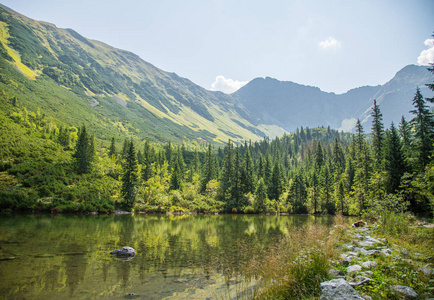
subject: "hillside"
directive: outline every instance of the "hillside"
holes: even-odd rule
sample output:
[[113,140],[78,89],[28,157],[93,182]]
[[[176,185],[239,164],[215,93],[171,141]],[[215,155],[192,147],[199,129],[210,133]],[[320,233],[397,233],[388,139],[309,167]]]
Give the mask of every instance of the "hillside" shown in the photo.
[[35,109],[39,107],[49,115],[70,125],[78,126],[82,123],[90,123],[100,138],[108,139],[116,133],[120,135],[135,135],[140,138],[158,141],[170,141],[194,140],[212,142],[223,142],[230,138],[234,140],[258,139],[266,135],[273,135],[272,126],[262,126],[241,106],[235,103],[232,98],[222,93],[208,91],[173,73],[165,72],[146,62],[133,53],[115,48],[100,42],[87,39],[71,29],[61,29],[52,24],[32,20],[3,6],[0,10],[1,89],[5,91],[5,97],[17,96],[22,105]]

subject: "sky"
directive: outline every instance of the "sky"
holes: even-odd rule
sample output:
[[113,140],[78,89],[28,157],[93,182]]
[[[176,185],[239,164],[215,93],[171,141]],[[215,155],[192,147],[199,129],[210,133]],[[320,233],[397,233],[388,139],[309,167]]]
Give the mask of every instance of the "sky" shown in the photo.
[[101,41],[118,48],[133,52],[146,61],[165,71],[174,72],[209,90],[221,90],[229,94],[256,77],[272,77],[282,81],[290,81],[305,85],[316,86],[327,92],[343,93],[350,89],[367,85],[377,85],[386,83],[403,67],[410,64],[427,64],[434,61],[434,0],[428,0],[247,0],[151,0],[3,0],[1,3],[33,19],[52,23],[61,28],[71,28],[87,38]]

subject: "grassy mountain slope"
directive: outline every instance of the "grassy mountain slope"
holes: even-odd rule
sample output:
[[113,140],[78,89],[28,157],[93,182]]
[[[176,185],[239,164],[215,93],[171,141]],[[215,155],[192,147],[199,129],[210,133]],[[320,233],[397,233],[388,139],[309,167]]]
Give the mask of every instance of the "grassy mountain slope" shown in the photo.
[[19,14],[3,6],[0,10],[0,40],[1,80],[0,87],[4,92],[4,97],[17,96],[22,105],[32,107],[39,107],[48,114],[70,125],[91,124],[98,137],[108,139],[112,134],[133,135],[158,141],[170,141],[195,140],[213,142],[223,142],[230,138],[234,140],[258,139],[265,135],[271,135],[273,126],[261,126],[255,129],[256,119],[250,115],[230,97],[221,93],[208,91],[173,73],[167,73],[142,60],[135,54],[109,46],[101,42],[86,39],[71,29],[60,29],[52,24],[35,21]]

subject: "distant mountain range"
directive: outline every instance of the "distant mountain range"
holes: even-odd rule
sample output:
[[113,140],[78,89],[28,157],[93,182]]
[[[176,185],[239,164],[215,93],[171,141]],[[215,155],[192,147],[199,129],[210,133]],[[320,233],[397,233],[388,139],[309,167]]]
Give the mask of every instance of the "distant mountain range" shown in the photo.
[[[409,65],[400,70],[390,81],[383,85],[375,86],[366,86],[353,89],[343,94],[339,94],[323,92],[319,88],[297,84],[292,82],[285,82],[270,78],[257,78],[251,81],[232,95],[242,104],[250,114],[255,116],[259,119],[259,123],[278,125],[288,131],[294,131],[297,127],[304,126],[310,127],[325,126],[346,131],[351,131],[357,119],[365,123],[369,120],[374,99],[376,99],[382,112],[384,122],[387,128],[393,120],[397,124],[403,115],[411,119],[409,112],[412,108],[412,101],[418,85],[423,95],[428,96],[433,95],[425,85],[433,81],[432,75],[422,66]],[[365,130],[369,131],[371,126],[368,122]]]
[[71,29],[61,29],[49,23],[32,20],[0,4],[0,87],[3,92],[0,98],[3,102],[16,95],[22,105],[34,110],[40,107],[45,114],[68,125],[78,126],[84,123],[90,125],[99,138],[108,140],[113,136],[134,136],[140,139],[177,142],[190,141],[221,143],[230,139],[240,142],[244,140],[257,140],[265,136],[274,137],[301,127],[328,126],[350,131],[357,118],[367,121],[373,100],[377,99],[383,114],[386,127],[392,120],[397,123],[403,114],[408,115],[417,85],[428,96],[425,84],[434,81],[425,67],[407,66],[397,73],[395,77],[383,86],[357,88],[340,95],[324,92],[317,88],[269,78],[256,78],[231,95],[207,90],[176,74],[163,71],[130,52],[114,48],[101,42],[87,39]]

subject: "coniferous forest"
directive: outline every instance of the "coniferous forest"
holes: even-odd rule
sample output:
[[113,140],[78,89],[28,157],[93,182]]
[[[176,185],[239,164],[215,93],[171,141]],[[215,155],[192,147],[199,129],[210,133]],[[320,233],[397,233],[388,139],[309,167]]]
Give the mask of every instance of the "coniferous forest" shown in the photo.
[[[247,141],[238,144],[229,140],[226,145],[188,143],[176,144],[141,141],[133,136],[125,139],[112,138],[109,144],[93,134],[86,124],[75,127],[60,125],[51,118],[47,118],[42,110],[31,111],[20,104],[20,99],[3,92],[1,122],[1,209],[21,211],[82,212],[112,212],[116,210],[133,210],[137,212],[192,212],[271,213],[375,215],[386,209],[409,210],[418,214],[432,214],[434,207],[434,164],[433,160],[434,118],[427,103],[434,99],[426,99],[417,88],[413,98],[412,119],[406,120],[403,116],[399,124],[383,124],[380,104],[374,101],[371,112],[372,122],[363,124],[358,119],[355,133],[346,133],[327,128],[299,128],[295,132],[271,139],[265,138],[260,141]],[[433,83],[427,83],[429,89],[434,90]],[[434,73],[432,66],[428,71]]]

